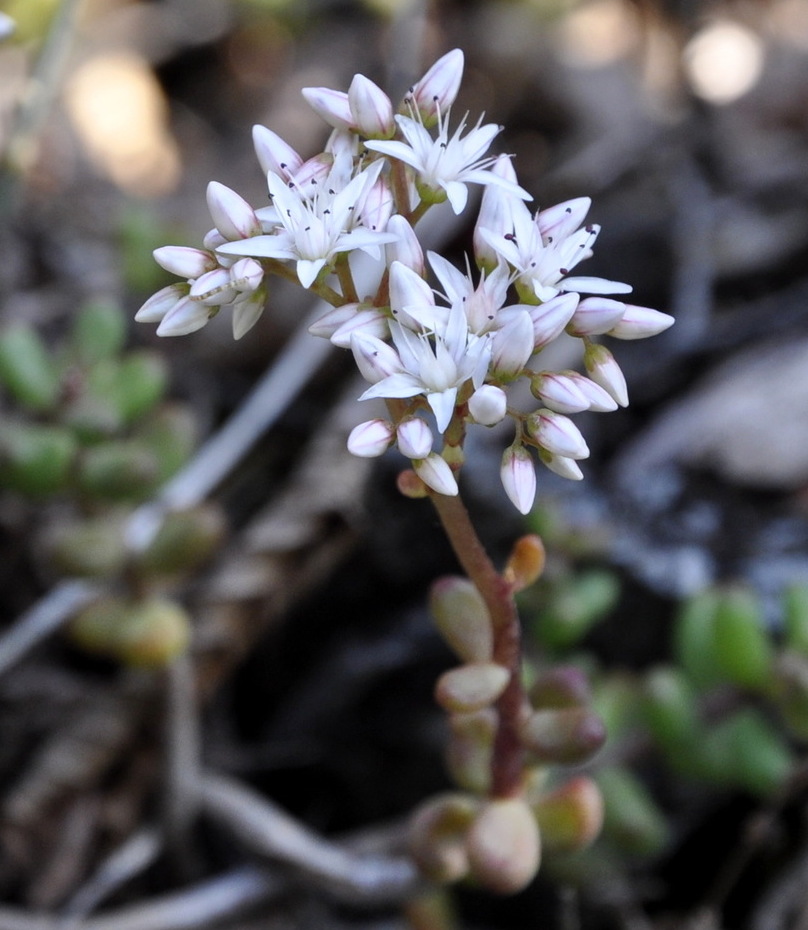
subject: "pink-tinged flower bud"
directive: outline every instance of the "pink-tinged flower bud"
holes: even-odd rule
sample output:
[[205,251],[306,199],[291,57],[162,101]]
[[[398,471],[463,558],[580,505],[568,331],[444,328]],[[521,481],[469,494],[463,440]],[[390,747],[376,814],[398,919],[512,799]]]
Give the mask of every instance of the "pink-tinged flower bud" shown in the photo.
[[279,136],[271,130],[261,125],[254,125],[252,132],[255,152],[264,174],[270,171],[288,180],[298,171],[303,163],[301,156]]
[[537,874],[541,856],[541,845],[538,825],[531,809],[522,797],[502,799],[498,798],[487,801],[469,829],[466,844],[471,875],[486,888],[499,894],[513,894],[525,888]]
[[554,454],[540,448],[539,453],[540,462],[551,471],[563,478],[570,480],[582,480],[584,476],[579,466],[573,459],[563,456]]
[[239,340],[253,327],[262,314],[266,304],[267,294],[265,287],[259,287],[244,299],[233,305],[232,316],[232,330],[234,339]]
[[308,327],[308,332],[312,335],[324,338],[330,339],[342,325],[348,322],[357,314],[361,304],[357,303],[350,303],[330,309]]
[[237,291],[232,283],[229,270],[224,268],[217,268],[202,275],[193,282],[189,295],[192,300],[211,307],[230,303],[237,295]]
[[426,422],[418,417],[414,417],[403,421],[396,430],[398,448],[401,453],[412,460],[424,459],[432,452],[433,444],[433,435]]
[[[214,228],[209,231],[205,236],[203,240],[203,244],[204,248],[209,250],[214,251],[226,242],[229,241],[220,233],[218,229]],[[223,256],[217,256],[218,262],[221,264],[223,260]]]
[[521,445],[507,447],[503,453],[500,476],[503,487],[508,497],[520,513],[527,514],[531,509],[535,498],[536,488],[536,478],[535,467],[530,453]]
[[342,348],[350,348],[352,335],[359,332],[370,335],[382,340],[389,335],[388,318],[376,307],[363,307],[359,305],[349,305],[356,308],[351,316],[336,329],[329,338],[333,344]]
[[136,313],[135,318],[136,322],[153,323],[159,323],[172,308],[181,300],[187,297],[189,289],[187,284],[177,283],[161,289],[149,298]]
[[368,335],[362,332],[353,332],[350,346],[358,368],[365,379],[374,384],[386,377],[402,370],[401,362],[395,350],[389,345],[376,337]]
[[361,74],[356,74],[348,89],[349,106],[356,129],[367,138],[388,139],[394,135],[396,127],[392,103],[389,98],[379,86]]
[[424,254],[419,240],[411,224],[400,213],[395,213],[389,218],[386,231],[397,236],[397,241],[385,244],[385,256],[388,267],[392,267],[394,262],[398,262],[413,271],[421,277],[425,271]]
[[581,433],[572,421],[567,417],[542,407],[528,417],[526,423],[528,431],[540,447],[554,454],[574,459],[583,459],[589,455],[589,450]]
[[264,270],[261,263],[252,258],[241,258],[230,267],[229,272],[232,285],[239,291],[244,293],[245,297],[255,291],[260,285],[264,276]]
[[383,419],[378,418],[358,424],[351,432],[348,438],[347,445],[348,450],[357,457],[370,458],[382,455],[391,445],[395,435],[394,427],[391,423]]
[[214,255],[209,251],[194,248],[178,246],[164,246],[154,250],[153,255],[159,265],[171,273],[187,279],[194,279],[207,272],[216,268],[218,264]]
[[531,393],[553,411],[566,414],[579,412],[589,409],[590,404],[588,399],[579,388],[574,379],[562,373],[542,372],[531,379]]
[[625,340],[632,340],[650,337],[658,334],[669,328],[674,322],[674,318],[668,314],[649,308],[626,304],[624,313],[620,321],[608,332],[609,336]]
[[210,212],[216,227],[224,237],[230,241],[260,235],[262,231],[260,222],[251,206],[239,194],[222,184],[214,181],[209,183],[207,190],[207,201]]
[[559,337],[572,317],[578,305],[579,295],[573,292],[568,292],[552,298],[546,302],[534,307],[529,310],[533,325],[534,346],[536,350],[542,348]]
[[459,49],[454,49],[439,59],[413,87],[408,97],[419,113],[423,124],[427,127],[436,124],[439,113],[445,113],[455,100],[462,80],[464,61],[463,52]]
[[610,412],[617,409],[617,404],[611,396],[598,384],[576,371],[570,370],[561,372],[571,379],[577,388],[587,400],[589,410],[595,412]]
[[476,423],[486,426],[492,426],[502,421],[507,413],[507,395],[501,388],[494,385],[483,385],[470,396],[468,403],[469,412]]
[[570,335],[580,337],[603,334],[611,330],[623,317],[626,307],[622,302],[604,297],[596,296],[585,298],[581,300],[566,329]]
[[490,370],[496,379],[508,381],[512,380],[520,375],[534,351],[533,324],[529,313],[525,310],[517,313],[500,329],[495,332],[493,337]]
[[178,336],[190,334],[204,327],[216,310],[186,296],[176,304],[164,317],[156,331],[157,336]]
[[425,459],[413,461],[413,467],[416,473],[430,488],[438,493],[448,496],[456,496],[459,491],[455,478],[447,462],[439,454],[432,452]]
[[322,87],[309,87],[301,89],[303,96],[315,112],[330,125],[337,129],[344,130],[352,130],[356,128],[347,93]]
[[559,241],[575,232],[582,224],[591,205],[591,197],[579,197],[559,204],[540,211],[536,219],[543,241],[547,244]]
[[590,378],[606,390],[619,405],[623,407],[628,406],[628,396],[625,378],[614,357],[608,349],[601,345],[591,342],[587,347],[584,354],[584,363]]

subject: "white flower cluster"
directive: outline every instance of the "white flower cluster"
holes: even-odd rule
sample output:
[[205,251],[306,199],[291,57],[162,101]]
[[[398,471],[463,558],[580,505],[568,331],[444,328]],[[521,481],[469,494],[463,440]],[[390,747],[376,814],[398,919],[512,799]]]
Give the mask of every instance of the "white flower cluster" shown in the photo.
[[[632,290],[627,284],[572,273],[590,255],[600,227],[584,224],[591,200],[581,197],[532,214],[525,203],[531,196],[518,185],[510,157],[486,155],[501,127],[480,122],[467,131],[465,118],[450,132],[450,110],[462,79],[463,52],[455,50],[442,57],[407,94],[397,114],[388,96],[368,78],[356,74],[347,92],[307,87],[303,97],[334,129],[324,151],[306,161],[271,130],[257,125],[253,134],[258,159],[267,177],[271,206],[255,210],[235,192],[213,181],[208,187],[208,203],[215,226],[200,249],[170,246],[155,250],[155,258],[164,268],[186,279],[155,294],[138,312],[136,320],[159,323],[158,335],[182,335],[199,329],[223,307],[231,307],[234,337],[239,338],[255,324],[267,301],[267,276],[278,273],[321,295],[333,307],[310,331],[352,351],[359,370],[371,386],[359,398],[385,398],[390,417],[370,420],[353,429],[348,446],[356,456],[377,456],[395,444],[425,484],[440,494],[456,495],[464,429],[468,422],[491,426],[510,416],[516,436],[502,457],[501,480],[510,499],[522,514],[532,507],[536,485],[534,455],[555,473],[574,479],[583,477],[577,462],[588,455],[587,443],[568,415],[586,410],[607,411],[628,404],[625,380],[611,352],[592,338],[601,335],[633,340],[657,334],[673,323],[671,316],[615,298]],[[472,241],[476,268],[460,270],[436,253],[423,254],[414,226],[430,207],[446,200],[457,215],[467,207],[469,183],[485,187]],[[545,371],[535,366],[542,348],[565,332],[582,340],[585,375],[575,371]],[[358,295],[351,262],[356,249],[367,254],[378,266],[374,293]],[[542,407],[527,414],[508,407],[506,388],[524,377]],[[441,289],[435,291],[427,281],[427,262]],[[433,429],[428,413],[444,445],[436,452]]]

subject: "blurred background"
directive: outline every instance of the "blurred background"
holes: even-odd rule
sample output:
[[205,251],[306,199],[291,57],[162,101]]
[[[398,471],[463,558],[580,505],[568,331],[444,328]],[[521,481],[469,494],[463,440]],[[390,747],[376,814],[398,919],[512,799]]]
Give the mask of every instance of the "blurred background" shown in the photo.
[[[44,930],[38,911],[81,922],[98,907],[137,906],[226,875],[250,857],[184,808],[177,770],[199,765],[230,773],[328,836],[402,822],[415,803],[450,784],[442,760],[443,720],[431,701],[432,682],[452,661],[433,631],[424,606],[430,581],[454,567],[427,506],[397,497],[395,456],[370,465],[344,454],[344,434],[361,416],[347,358],[312,359],[310,376],[227,476],[178,533],[188,558],[173,572],[164,548],[131,568],[121,540],[125,522],[241,404],[311,311],[305,295],[278,284],[257,327],[236,344],[226,317],[181,340],[159,340],[131,317],[150,294],[172,281],[150,257],[158,245],[198,245],[210,226],[204,192],[209,179],[228,184],[258,208],[268,199],[249,133],[256,122],[270,127],[306,157],[321,150],[327,132],[299,95],[306,85],[345,89],[359,71],[398,97],[443,52],[462,47],[467,67],[455,111],[504,125],[495,149],[509,153],[537,208],[587,194],[602,232],[585,273],[633,283],[635,303],[672,313],[677,325],[652,341],[611,346],[627,376],[632,406],[613,415],[578,417],[593,453],[579,485],[541,474],[539,501],[527,524],[512,514],[498,485],[499,434],[474,438],[464,487],[483,536],[500,560],[520,530],[542,531],[549,549],[548,575],[524,607],[530,656],[576,662],[591,671],[614,748],[598,765],[620,773],[601,785],[607,804],[605,842],[580,859],[560,857],[527,892],[506,901],[465,889],[452,899],[456,923],[420,923],[400,907],[340,903],[297,882],[215,919],[163,925],[139,910],[131,927],[312,928],[362,927],[575,928],[802,928],[807,927],[804,763],[808,678],[802,657],[808,564],[808,5],[802,0],[365,0],[0,0],[0,195],[0,604],[0,930]],[[647,675],[662,667],[695,683],[705,726],[742,708],[756,720],[722,760],[675,766],[684,749],[635,714],[639,695],[656,694]],[[24,613],[74,578],[118,592],[133,571],[160,609],[120,623],[137,629],[123,645],[93,616],[79,629],[27,636]],[[726,597],[742,600],[751,642],[770,658],[765,682],[728,662],[715,680],[696,673],[682,615]],[[170,829],[140,866],[99,881],[111,854],[163,819]],[[434,230],[445,254],[460,260],[471,244],[472,218]],[[562,342],[546,367],[579,365]]]

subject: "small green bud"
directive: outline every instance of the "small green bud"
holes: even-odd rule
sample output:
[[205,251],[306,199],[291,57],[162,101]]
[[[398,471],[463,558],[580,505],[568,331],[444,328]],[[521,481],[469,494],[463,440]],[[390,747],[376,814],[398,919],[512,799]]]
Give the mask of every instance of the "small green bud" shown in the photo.
[[463,662],[490,662],[493,651],[493,635],[489,613],[477,589],[470,580],[461,577],[449,576],[437,580],[432,586],[430,593],[429,606],[439,632],[450,647]]
[[429,800],[416,810],[410,825],[408,845],[413,858],[423,875],[430,881],[442,884],[453,882],[465,877],[469,867],[465,840],[467,832],[478,809],[478,804],[474,798],[460,793],[445,793]]
[[539,868],[541,856],[541,842],[538,825],[531,809],[522,797],[489,800],[485,803],[475,818],[468,832],[466,843],[471,876],[487,889],[500,894],[513,894],[525,888],[535,877]]
[[652,856],[662,851],[669,839],[668,827],[664,816],[642,783],[628,769],[612,767],[600,770],[595,778],[604,799],[604,814],[603,833],[626,853],[642,856]]
[[536,711],[526,718],[520,727],[519,735],[523,744],[539,761],[547,763],[578,764],[588,760],[601,748],[606,739],[606,731],[603,721],[593,710],[581,707]]
[[64,489],[70,480],[76,452],[76,444],[72,435],[61,427],[6,421],[0,430],[0,485],[13,489],[27,495],[42,496],[55,493]]
[[604,804],[602,794],[596,782],[588,776],[576,776],[551,792],[542,796],[532,807],[538,822],[544,848],[549,852],[577,852],[589,846],[598,836],[602,828],[604,816]]
[[489,706],[495,702],[505,690],[510,679],[510,673],[508,669],[494,663],[470,663],[445,672],[438,680],[435,691],[436,700],[447,712],[465,713],[477,711]]
[[19,403],[35,411],[44,411],[52,409],[58,401],[60,392],[60,380],[57,367],[38,333],[26,323],[12,323],[0,331],[0,381]]
[[732,588],[721,594],[714,618],[714,640],[719,669],[729,681],[738,686],[755,690],[765,690],[770,683],[774,656],[771,643],[763,627],[763,621],[759,604],[752,592],[741,588]]
[[568,578],[551,593],[549,603],[540,613],[534,625],[535,632],[540,641],[551,647],[561,649],[573,646],[616,605],[620,591],[619,581],[611,571],[593,569]]
[[126,337],[126,319],[120,308],[116,304],[98,301],[84,306],[77,315],[74,322],[72,334],[72,346],[78,360],[84,364],[91,364],[103,358],[112,357],[121,351]]

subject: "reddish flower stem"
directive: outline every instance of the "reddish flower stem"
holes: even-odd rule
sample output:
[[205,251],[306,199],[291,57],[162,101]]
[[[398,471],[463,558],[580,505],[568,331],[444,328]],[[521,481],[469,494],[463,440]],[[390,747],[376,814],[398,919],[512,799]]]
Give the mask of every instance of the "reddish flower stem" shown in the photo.
[[525,705],[525,696],[521,681],[521,656],[520,627],[511,585],[495,568],[479,538],[461,498],[429,493],[448,538],[463,569],[479,591],[490,613],[494,637],[493,660],[511,671],[510,682],[495,706],[498,716],[492,763],[491,796],[503,798],[516,795],[521,791],[524,751],[518,736],[518,724]]

